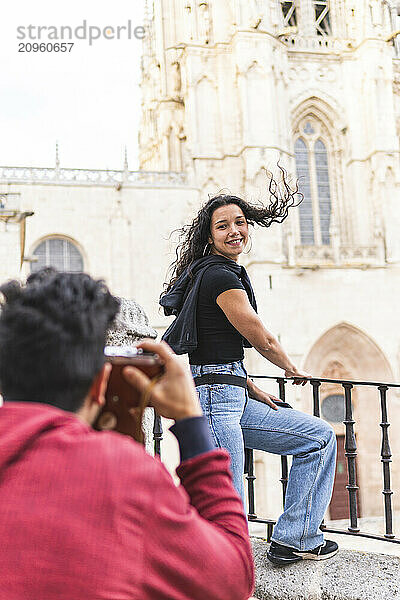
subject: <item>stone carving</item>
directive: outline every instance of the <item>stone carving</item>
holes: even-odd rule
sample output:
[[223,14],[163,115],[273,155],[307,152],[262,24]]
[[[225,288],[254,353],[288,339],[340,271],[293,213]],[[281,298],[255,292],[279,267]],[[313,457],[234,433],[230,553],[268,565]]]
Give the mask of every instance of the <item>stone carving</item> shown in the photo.
[[305,67],[301,66],[302,67],[298,66],[299,67],[290,67],[288,76],[291,81],[299,81],[304,82],[310,79],[311,78],[311,74],[309,69]]
[[129,345],[146,337],[156,339],[157,333],[149,324],[148,318],[143,309],[138,303],[131,299],[120,298],[120,309],[112,325],[107,334],[107,344],[116,346]]
[[[141,306],[133,300],[121,298],[121,302],[120,309],[111,327],[107,333],[106,344],[114,346],[131,346],[136,342],[146,337],[155,339],[157,336],[157,332],[149,326],[148,318]],[[145,436],[145,444],[146,450],[153,455],[153,434],[154,412],[152,408],[148,408],[144,410],[143,421],[143,429]]]
[[317,69],[316,74],[317,79],[331,83],[333,83],[336,79],[336,74],[334,70],[330,68],[324,67],[319,67],[321,68]]
[[[350,379],[350,374],[344,367],[341,362],[334,360],[329,362],[329,363],[322,373],[322,378],[341,379]],[[343,388],[338,388],[342,391],[343,391]],[[328,388],[331,389],[333,388]]]
[[334,257],[332,248],[329,246],[318,246],[315,245],[311,246],[296,246],[296,262],[301,262],[314,261],[316,265],[319,261],[323,264],[330,263],[334,263]]

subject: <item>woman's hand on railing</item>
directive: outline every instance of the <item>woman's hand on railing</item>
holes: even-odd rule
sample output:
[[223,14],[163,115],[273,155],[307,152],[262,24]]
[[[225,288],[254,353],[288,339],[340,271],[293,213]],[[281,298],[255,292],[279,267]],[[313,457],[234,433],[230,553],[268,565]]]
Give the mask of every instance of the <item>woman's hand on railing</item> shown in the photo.
[[304,386],[307,382],[312,376],[312,375],[306,372],[300,371],[295,367],[293,369],[287,370],[285,372],[285,377],[289,378],[295,378],[293,382],[293,385],[302,385]]

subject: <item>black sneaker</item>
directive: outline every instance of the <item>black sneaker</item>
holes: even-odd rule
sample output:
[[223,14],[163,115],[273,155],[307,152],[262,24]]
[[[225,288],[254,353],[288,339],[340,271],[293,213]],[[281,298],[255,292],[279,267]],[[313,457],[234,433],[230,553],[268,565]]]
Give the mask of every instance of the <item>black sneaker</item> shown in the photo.
[[324,560],[333,557],[338,551],[338,546],[336,542],[328,540],[325,540],[323,544],[312,550],[304,551],[300,551],[290,547],[272,541],[267,554],[268,559],[273,563],[277,565],[285,565],[294,563],[305,559],[318,560]]

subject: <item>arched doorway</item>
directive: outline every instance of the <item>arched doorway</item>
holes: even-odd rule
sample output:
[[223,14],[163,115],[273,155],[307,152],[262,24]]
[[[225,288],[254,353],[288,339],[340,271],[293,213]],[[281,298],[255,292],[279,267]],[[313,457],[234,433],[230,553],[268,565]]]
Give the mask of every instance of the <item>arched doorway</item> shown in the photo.
[[[370,336],[353,325],[346,323],[340,323],[323,334],[314,344],[308,354],[303,368],[316,377],[338,379],[392,382],[393,378],[391,367],[383,352]],[[357,449],[357,475],[359,511],[364,516],[373,516],[382,514],[382,471],[380,459],[381,430],[380,425],[380,405],[378,392],[375,388],[365,387],[353,388],[352,396],[354,425]],[[330,518],[346,518],[348,501],[346,488],[347,478],[347,461],[344,454],[345,429],[342,422],[343,412],[343,387],[339,384],[324,384],[320,386],[321,409],[321,417],[326,419],[334,428],[338,442],[338,457],[334,492],[330,509]],[[310,399],[303,393],[303,409],[310,412]],[[400,411],[395,406],[391,418],[392,422],[400,418]],[[392,439],[392,452],[396,451],[397,440]]]
[[[346,487],[348,480],[348,469],[347,460],[345,454],[345,428],[343,422],[345,419],[345,399],[343,387],[339,384],[328,384],[326,383],[321,385],[320,392],[320,401],[321,417],[328,421],[334,429],[336,434],[337,448],[337,454],[335,478],[332,496],[329,508],[330,520],[340,520],[348,518],[349,512],[349,496]],[[323,378],[347,380],[352,379],[351,375],[339,361],[333,361],[327,365],[326,369],[322,374]],[[357,500],[357,511],[358,517],[362,517],[361,494],[359,494]],[[357,393],[354,389],[352,397],[352,409],[354,413]],[[355,464],[356,472],[356,481],[359,481],[358,470],[358,457]],[[357,443],[358,431],[356,430],[355,434]]]
[[[348,480],[348,469],[345,454],[345,435],[336,435],[337,443],[337,456],[335,478],[331,501],[329,507],[330,520],[338,520],[347,519],[350,513],[349,508],[349,496],[346,487]],[[357,501],[357,511],[358,517],[362,517],[362,508],[359,494]],[[356,464],[356,477],[359,481],[357,463],[357,461]]]

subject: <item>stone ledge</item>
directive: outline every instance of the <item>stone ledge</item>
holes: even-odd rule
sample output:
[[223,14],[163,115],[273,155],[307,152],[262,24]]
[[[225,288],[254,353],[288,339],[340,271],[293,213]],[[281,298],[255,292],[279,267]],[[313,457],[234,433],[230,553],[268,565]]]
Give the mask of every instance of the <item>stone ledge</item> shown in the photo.
[[400,599],[400,558],[392,556],[348,550],[342,550],[333,558],[323,561],[306,561],[283,567],[275,567],[267,559],[268,544],[264,539],[252,537],[252,541],[256,570],[256,586],[254,594],[258,600],[393,600]]

